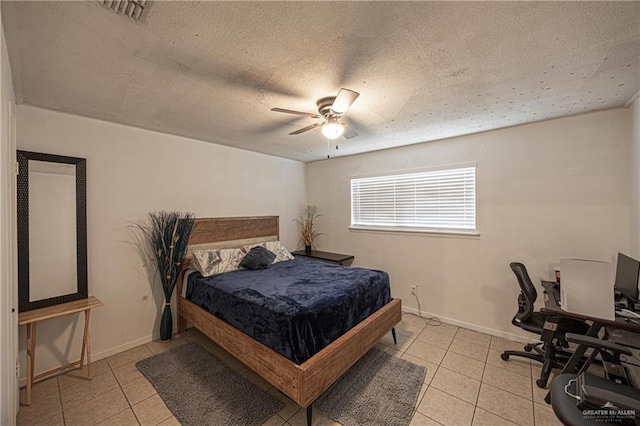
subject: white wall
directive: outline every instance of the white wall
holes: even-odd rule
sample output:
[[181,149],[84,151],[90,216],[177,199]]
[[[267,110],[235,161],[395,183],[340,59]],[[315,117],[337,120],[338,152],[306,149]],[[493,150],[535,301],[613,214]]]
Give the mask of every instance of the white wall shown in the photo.
[[[310,163],[307,168],[307,196],[309,203],[317,205],[321,215],[320,230],[328,235],[319,241],[319,249],[355,254],[354,265],[384,269],[390,273],[393,296],[402,298],[404,307],[417,310],[417,304],[410,291],[410,285],[417,285],[423,311],[499,335],[509,333],[527,335],[510,324],[516,310],[517,282],[508,265],[513,261],[521,261],[526,265],[533,280],[553,278],[553,267],[561,257],[573,256],[583,258],[611,260],[615,252],[629,250],[629,196],[630,110],[620,109],[542,122],[462,137],[371,153]],[[465,237],[350,231],[350,176],[471,162],[477,164],[477,213],[480,237]]]
[[[305,204],[305,164],[184,138],[27,106],[17,108],[18,149],[87,158],[88,242],[89,292],[104,302],[104,307],[94,310],[91,317],[94,358],[98,359],[150,340],[158,335],[159,312],[162,295],[160,283],[156,283],[152,289],[140,256],[127,227],[131,222],[141,220],[149,211],[166,210],[190,211],[201,217],[279,215],[281,241],[292,250],[297,244],[297,231],[292,221]],[[63,318],[39,324],[35,373],[77,359],[81,338],[82,320]],[[25,346],[24,329],[20,332],[21,363]],[[74,337],[72,346],[66,345],[72,332]]]
[[17,313],[11,311],[12,307],[17,306],[15,276],[15,258],[14,254],[15,240],[15,205],[14,201],[15,185],[14,165],[15,161],[15,141],[13,129],[13,118],[14,94],[3,26],[0,30],[0,187],[0,345],[0,425],[6,425],[15,424],[15,417],[18,407],[18,391],[15,376],[15,363],[17,348]]
[[631,215],[630,234],[631,238],[630,251],[630,255],[636,259],[640,259],[640,97],[636,96],[636,99],[630,107],[632,126],[631,151],[630,159],[631,165]]

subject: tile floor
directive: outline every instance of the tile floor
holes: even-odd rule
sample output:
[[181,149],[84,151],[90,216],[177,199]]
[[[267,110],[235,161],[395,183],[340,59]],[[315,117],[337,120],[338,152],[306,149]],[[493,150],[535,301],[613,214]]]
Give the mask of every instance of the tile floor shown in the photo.
[[[394,355],[425,366],[427,374],[420,393],[411,425],[520,425],[525,426],[560,425],[549,406],[544,403],[545,390],[537,388],[534,382],[540,371],[538,363],[516,358],[506,362],[501,360],[499,354],[506,349],[522,350],[521,344],[443,323],[439,326],[426,325],[424,320],[412,315],[404,315],[401,323],[396,327],[398,343],[394,346],[390,333],[381,340],[377,347]],[[33,404],[28,407],[22,405],[18,415],[18,425],[83,425],[179,425],[150,384],[134,366],[137,361],[193,340],[226,362],[233,369],[286,403],[283,409],[267,421],[266,425],[306,426],[305,411],[264,381],[195,329],[191,329],[167,343],[153,342],[93,363],[92,367],[93,377],[91,381],[84,380],[81,371],[75,371],[35,384],[33,392]],[[335,425],[333,421],[314,411],[314,425]],[[24,399],[24,388],[20,396]]]

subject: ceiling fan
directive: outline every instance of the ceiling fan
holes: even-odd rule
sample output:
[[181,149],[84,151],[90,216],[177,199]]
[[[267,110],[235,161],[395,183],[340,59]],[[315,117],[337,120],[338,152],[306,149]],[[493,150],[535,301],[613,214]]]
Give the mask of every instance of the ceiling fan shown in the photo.
[[296,135],[318,127],[322,127],[322,134],[329,139],[335,139],[344,134],[344,138],[351,139],[359,134],[351,128],[345,128],[345,123],[338,121],[358,97],[359,93],[342,87],[336,97],[325,97],[320,99],[316,102],[318,107],[318,114],[303,112],[280,108],[272,108],[271,111],[293,114],[323,119],[323,122],[316,123],[290,133],[288,135]]

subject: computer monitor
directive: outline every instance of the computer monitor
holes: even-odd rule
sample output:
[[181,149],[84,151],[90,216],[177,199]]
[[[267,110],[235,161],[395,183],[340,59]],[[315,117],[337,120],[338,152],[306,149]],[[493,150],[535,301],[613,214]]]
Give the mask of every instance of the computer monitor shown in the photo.
[[640,262],[621,253],[618,254],[615,282],[615,289],[617,290],[631,302],[636,304],[638,301],[638,282],[640,274]]

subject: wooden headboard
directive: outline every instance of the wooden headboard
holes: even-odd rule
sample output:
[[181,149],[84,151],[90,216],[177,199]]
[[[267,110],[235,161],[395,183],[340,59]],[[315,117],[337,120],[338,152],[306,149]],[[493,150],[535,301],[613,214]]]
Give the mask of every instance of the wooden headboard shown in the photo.
[[196,218],[194,226],[189,241],[189,246],[200,246],[204,244],[275,236],[279,237],[279,216],[259,216],[257,217],[238,217],[216,218]]
[[182,294],[183,273],[189,267],[192,258],[191,250],[198,249],[240,248],[244,246],[269,241],[275,241],[279,239],[279,216],[255,216],[249,217],[203,218],[196,218],[193,227],[188,244],[188,248],[183,263],[182,271],[179,276],[177,282],[178,295]]

